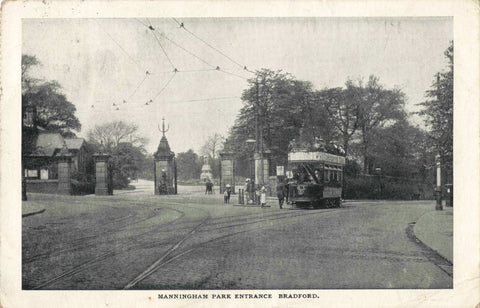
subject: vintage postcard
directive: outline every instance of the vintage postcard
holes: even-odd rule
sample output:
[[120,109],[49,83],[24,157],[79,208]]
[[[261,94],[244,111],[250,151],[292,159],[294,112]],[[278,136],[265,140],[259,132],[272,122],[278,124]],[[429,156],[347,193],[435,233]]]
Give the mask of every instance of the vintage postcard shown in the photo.
[[479,307],[479,172],[479,3],[474,1],[232,1],[45,1],[5,1],[2,6],[1,149],[1,251],[0,306],[5,307],[245,306],[274,307]]

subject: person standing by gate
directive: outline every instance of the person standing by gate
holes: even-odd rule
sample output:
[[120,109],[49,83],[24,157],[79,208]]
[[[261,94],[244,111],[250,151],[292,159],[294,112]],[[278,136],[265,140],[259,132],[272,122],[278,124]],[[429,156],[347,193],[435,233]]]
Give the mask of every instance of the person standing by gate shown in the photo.
[[265,186],[262,186],[260,190],[260,201],[262,209],[264,206],[265,208],[266,202],[266,190]]
[[254,204],[255,204],[256,200],[255,191],[255,184],[253,180],[250,180],[248,184],[248,188],[247,188],[249,196],[249,203]]
[[225,204],[229,204],[231,192],[231,187],[229,183],[228,185],[227,183],[226,188],[224,192],[224,202]]
[[280,179],[278,184],[276,188],[277,192],[278,202],[279,200],[279,206],[281,210],[284,202],[285,194],[285,187],[286,187],[283,180],[281,179]]
[[251,179],[247,178],[244,186],[244,200],[245,204],[248,204],[249,198],[249,193],[248,188],[249,190],[249,184],[250,180]]

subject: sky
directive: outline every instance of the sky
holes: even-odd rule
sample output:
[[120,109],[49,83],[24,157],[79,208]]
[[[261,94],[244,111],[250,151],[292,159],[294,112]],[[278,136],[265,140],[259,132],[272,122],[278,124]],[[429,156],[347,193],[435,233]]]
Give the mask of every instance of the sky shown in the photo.
[[[138,125],[140,135],[150,140],[146,148],[151,154],[155,151],[162,135],[158,128],[164,117],[169,129],[166,135],[172,150],[178,153],[192,149],[198,153],[208,137],[216,133],[227,136],[242,105],[240,96],[253,74],[243,69],[254,70],[265,68],[287,72],[299,79],[309,81],[319,90],[328,87],[342,87],[348,79],[367,80],[370,75],[375,75],[386,88],[400,87],[406,95],[406,108],[408,112],[419,111],[417,104],[425,100],[425,93],[433,82],[435,73],[446,69],[447,63],[443,53],[453,38],[453,18],[422,17],[418,18],[200,18],[58,19],[24,19],[22,26],[22,54],[35,55],[42,65],[32,70],[33,77],[59,81],[66,98],[75,105],[82,128],[78,135],[84,138],[93,127],[115,120],[121,120]],[[421,125],[421,119],[412,115],[410,122]]]

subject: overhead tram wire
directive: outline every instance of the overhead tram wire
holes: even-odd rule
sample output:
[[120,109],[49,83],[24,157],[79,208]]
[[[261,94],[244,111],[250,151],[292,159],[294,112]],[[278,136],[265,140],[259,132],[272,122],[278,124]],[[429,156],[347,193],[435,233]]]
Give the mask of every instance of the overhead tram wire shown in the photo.
[[199,40],[206,45],[220,54],[238,66],[243,69],[245,66],[239,63],[223,52],[209,43],[204,40],[188,29],[185,26],[183,22],[180,22],[174,18],[173,19],[179,26],[181,28],[194,37]]
[[212,101],[225,100],[236,99],[241,98],[238,96],[234,96],[230,97],[221,97],[213,98],[195,99],[187,100],[171,101],[166,103],[182,103],[195,102],[208,101]]
[[132,62],[136,64],[138,68],[142,71],[148,71],[141,67],[141,66],[130,54],[126,52],[126,51],[102,26],[98,21],[94,19],[94,20],[97,24],[108,37],[115,43]]
[[173,78],[175,77],[176,73],[175,71],[170,78],[160,90],[160,91],[149,101],[153,103],[153,102],[167,87]]
[[201,58],[192,52],[188,50],[182,46],[178,44],[169,38],[164,34],[159,34],[162,36],[173,44],[179,48],[183,50],[192,56],[196,58],[205,64],[213,68],[216,68],[216,66],[211,64],[205,60]]
[[[136,92],[144,82],[150,74],[149,71],[146,71],[145,76],[142,80],[137,86],[134,90],[129,96],[127,100],[130,100]],[[124,99],[124,103],[126,102]]]
[[155,33],[155,28],[153,28],[153,27],[149,20],[147,19],[149,26],[147,26],[152,32],[152,33],[161,49],[171,65],[175,70],[176,68],[175,66],[168,55],[166,51],[162,45],[159,39]]
[[[163,33],[159,33],[159,35],[163,37],[170,42],[187,53],[196,58],[205,64],[213,68],[210,70],[216,70],[240,78],[247,80],[247,78],[228,71],[222,69],[218,66],[213,65],[207,61],[195,54],[179,44],[174,41],[168,37]],[[151,32],[158,31],[150,24],[149,26],[139,21],[142,25],[153,31]],[[240,65],[244,70],[248,71],[245,66]],[[180,70],[176,70],[176,72],[183,72]],[[237,65],[239,65],[238,62]]]
[[198,56],[192,52],[191,52],[182,46],[175,42],[169,38],[164,34],[159,34],[162,36],[173,44],[180,48],[189,54],[193,56],[204,63],[210,66],[212,71],[214,70],[218,71],[238,77],[246,80],[247,78],[230,72],[222,69],[218,66],[215,66],[203,59]]

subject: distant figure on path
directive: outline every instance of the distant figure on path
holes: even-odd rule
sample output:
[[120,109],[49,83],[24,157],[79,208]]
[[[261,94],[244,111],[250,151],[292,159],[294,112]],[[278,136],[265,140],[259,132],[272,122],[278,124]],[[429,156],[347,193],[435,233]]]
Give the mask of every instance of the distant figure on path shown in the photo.
[[226,188],[224,192],[224,202],[225,204],[229,204],[231,192],[231,187],[229,183],[228,185],[227,183]]
[[212,183],[210,179],[207,179],[206,184],[205,183],[206,187],[205,194],[212,194],[213,183]]

